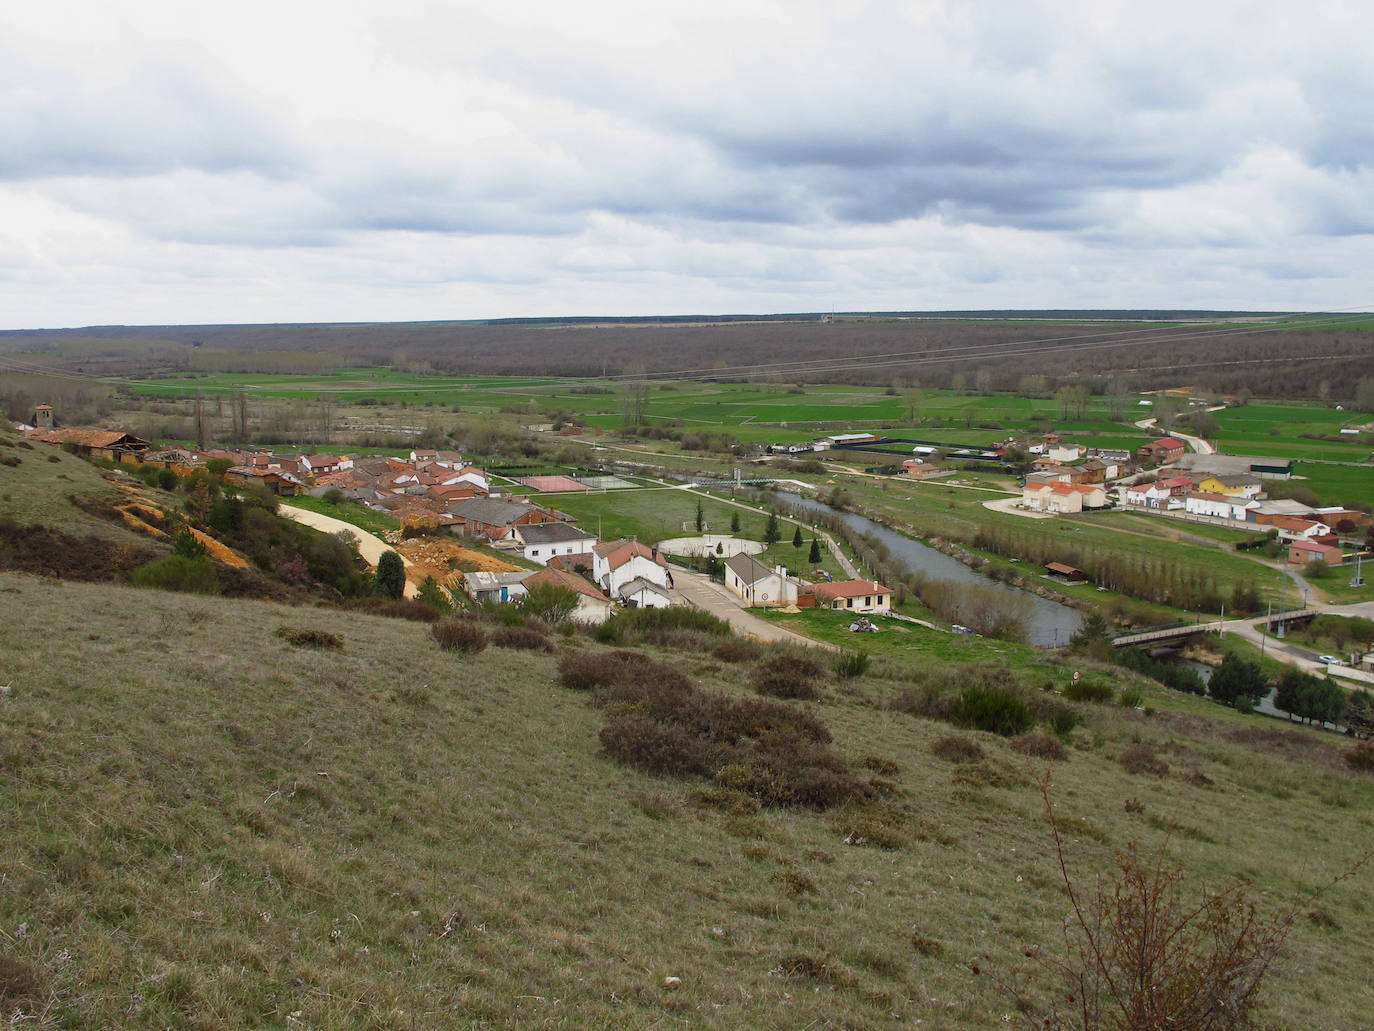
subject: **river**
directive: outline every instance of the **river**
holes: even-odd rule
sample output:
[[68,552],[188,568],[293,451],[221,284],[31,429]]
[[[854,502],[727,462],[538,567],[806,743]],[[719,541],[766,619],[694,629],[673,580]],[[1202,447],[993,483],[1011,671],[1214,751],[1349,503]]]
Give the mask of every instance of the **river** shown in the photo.
[[859,533],[873,537],[887,548],[894,562],[902,566],[909,572],[917,572],[931,579],[974,584],[1012,593],[1029,604],[1027,623],[1027,641],[1033,645],[1051,647],[1066,644],[1081,622],[1081,613],[1076,609],[1044,598],[980,574],[952,557],[862,515],[833,508],[813,499],[787,494],[784,499],[791,505],[837,517]]

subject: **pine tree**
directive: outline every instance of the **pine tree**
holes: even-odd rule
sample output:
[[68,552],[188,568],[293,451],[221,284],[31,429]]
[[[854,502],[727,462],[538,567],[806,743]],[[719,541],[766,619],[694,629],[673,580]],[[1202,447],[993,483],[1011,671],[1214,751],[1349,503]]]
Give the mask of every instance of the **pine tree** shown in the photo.
[[821,561],[821,551],[818,539],[812,538],[808,559],[809,563],[815,565]]
[[399,555],[395,551],[389,550],[381,555],[377,563],[376,578],[376,590],[378,595],[388,598],[399,599],[403,596],[405,583],[404,565]]
[[740,533],[741,529],[741,525],[740,516],[738,510],[732,511],[730,526],[731,533],[736,535]]
[[697,533],[700,534],[705,530],[705,524],[703,506],[699,496],[696,503],[695,524]]
[[801,548],[804,542],[799,524],[795,529],[792,544],[796,548]]
[[781,538],[780,525],[776,512],[770,512],[764,534],[764,541],[766,545],[770,546],[777,543]]
[[440,614],[447,612],[451,607],[451,602],[433,576],[428,576],[421,584],[418,589],[416,600]]

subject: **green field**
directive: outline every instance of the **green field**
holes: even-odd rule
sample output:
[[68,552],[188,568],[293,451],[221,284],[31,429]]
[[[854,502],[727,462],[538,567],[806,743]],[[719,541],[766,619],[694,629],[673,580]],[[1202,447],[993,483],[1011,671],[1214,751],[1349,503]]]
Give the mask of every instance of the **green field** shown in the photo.
[[1305,439],[1302,434],[1335,435],[1342,426],[1364,426],[1372,420],[1368,414],[1337,410],[1333,407],[1315,403],[1299,404],[1250,403],[1211,414],[1219,429],[1211,436],[1222,452],[1285,458],[1308,458],[1332,461],[1367,461],[1372,446],[1367,440],[1329,441]]

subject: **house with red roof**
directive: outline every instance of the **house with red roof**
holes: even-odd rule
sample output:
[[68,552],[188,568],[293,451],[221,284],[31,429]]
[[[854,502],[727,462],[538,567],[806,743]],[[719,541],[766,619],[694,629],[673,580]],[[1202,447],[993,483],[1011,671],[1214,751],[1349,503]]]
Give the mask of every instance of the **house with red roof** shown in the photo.
[[1142,462],[1154,465],[1168,464],[1179,460],[1187,451],[1187,443],[1172,437],[1165,437],[1150,442],[1141,446],[1137,450],[1137,455]]
[[673,585],[666,558],[658,551],[637,541],[622,539],[599,544],[591,549],[593,560],[593,581],[613,598],[621,588],[639,577],[666,590]]
[[890,611],[892,590],[873,581],[865,580],[853,580],[814,584],[811,592],[816,599],[816,607],[860,613],[885,614]]

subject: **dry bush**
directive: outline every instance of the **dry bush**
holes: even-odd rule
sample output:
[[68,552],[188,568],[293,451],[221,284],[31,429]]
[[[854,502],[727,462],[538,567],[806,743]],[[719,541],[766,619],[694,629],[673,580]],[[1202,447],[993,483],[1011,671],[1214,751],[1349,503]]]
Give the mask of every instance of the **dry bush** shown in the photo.
[[1013,750],[1032,757],[1052,761],[1061,761],[1067,758],[1067,750],[1058,739],[1039,733],[1028,733],[1013,738],[1010,743]]
[[527,627],[509,627],[501,626],[491,632],[490,642],[493,646],[514,649],[553,651],[553,645],[545,635]]
[[343,648],[344,642],[340,636],[330,632],[311,628],[297,628],[282,626],[275,631],[275,635],[295,646],[338,650]]
[[899,848],[911,839],[910,818],[906,811],[895,806],[881,803],[856,801],[846,805],[839,811],[833,824],[834,829],[846,844],[857,846],[872,846],[890,850]]
[[683,727],[632,714],[625,714],[611,719],[600,732],[600,741],[607,754],[625,764],[647,772],[659,774],[709,776],[728,752],[716,743],[692,733]]
[[953,695],[935,688],[928,686],[916,689],[906,689],[887,700],[887,708],[922,718],[944,721],[948,721],[953,708]]
[[488,634],[481,626],[472,621],[461,619],[447,619],[433,623],[431,630],[432,635],[441,648],[474,655],[486,648],[489,642]]
[[1129,773],[1164,777],[1169,771],[1169,767],[1156,753],[1154,746],[1147,743],[1141,743],[1128,746],[1118,757],[1118,763]]
[[[1093,889],[1084,889],[1070,871],[1047,775],[1040,784],[1062,884],[1073,916],[1063,924],[1063,947],[1053,956],[1043,949],[1027,949],[1033,965],[1011,981],[994,975],[994,980],[1015,1006],[1026,1027],[1086,1031],[1170,1029],[1174,1031],[1248,1031],[1256,1028],[1261,988],[1296,919],[1311,899],[1273,916],[1261,916],[1244,882],[1222,890],[1190,891],[1184,871],[1163,853],[1142,856],[1134,844],[1116,854],[1117,875],[1098,879]],[[1351,875],[1370,858],[1368,853],[1322,891]]]
[[980,745],[970,738],[959,735],[949,735],[936,739],[930,746],[931,752],[937,757],[958,763],[975,762],[982,758],[984,753]]

